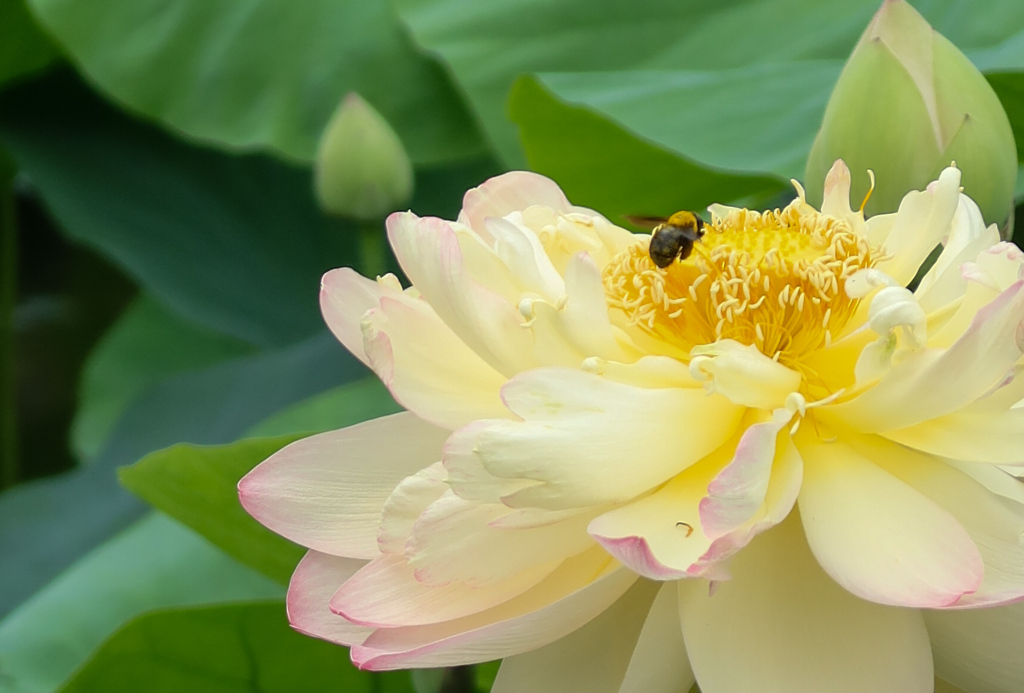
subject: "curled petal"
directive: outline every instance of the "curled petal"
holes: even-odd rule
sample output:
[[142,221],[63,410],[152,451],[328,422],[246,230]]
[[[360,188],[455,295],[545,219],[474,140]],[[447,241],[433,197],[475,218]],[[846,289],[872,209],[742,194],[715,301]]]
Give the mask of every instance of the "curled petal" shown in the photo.
[[777,362],[761,353],[754,345],[742,345],[732,340],[724,340],[708,345],[694,348],[691,353],[690,372],[695,379],[705,381],[707,390],[720,394],[739,406],[771,410],[784,405],[789,394],[799,390],[802,379],[801,374]]
[[894,366],[876,385],[849,401],[826,407],[830,414],[861,431],[876,432],[902,428],[952,412],[977,400],[1003,379],[1024,352],[1024,281],[1018,281],[1005,290],[993,301],[978,312],[967,331],[947,349],[924,349],[909,355]]
[[369,361],[363,347],[362,319],[369,310],[379,307],[381,296],[400,296],[402,291],[397,279],[392,274],[375,281],[363,277],[350,268],[334,269],[324,275],[321,282],[320,303],[322,313],[329,328],[334,335],[348,350],[365,364],[369,366]]
[[506,379],[470,349],[442,322],[426,302],[418,299],[400,296],[381,298],[379,307],[368,313],[363,324],[365,352],[371,366],[401,405],[431,423],[453,430],[476,419],[508,416],[507,412],[499,397],[500,389]]
[[469,190],[465,195],[459,221],[470,227],[484,238],[488,237],[486,218],[502,218],[513,212],[524,210],[531,206],[540,205],[547,206],[558,212],[569,212],[572,207],[562,191],[554,181],[542,175],[525,171],[514,171],[491,178],[480,186]]
[[471,276],[470,269],[465,263],[456,233],[449,223],[435,218],[419,218],[411,213],[395,213],[388,217],[387,224],[390,243],[405,273],[438,315],[465,344],[500,373],[507,376],[534,366],[529,332],[524,329],[517,308],[500,295],[486,288]]

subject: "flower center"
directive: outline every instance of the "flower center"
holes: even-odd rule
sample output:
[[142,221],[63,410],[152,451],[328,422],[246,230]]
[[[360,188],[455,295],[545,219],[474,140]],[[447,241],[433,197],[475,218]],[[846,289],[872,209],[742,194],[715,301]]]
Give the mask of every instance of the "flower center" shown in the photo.
[[801,357],[829,345],[855,312],[859,302],[847,296],[844,287],[846,278],[859,270],[871,267],[881,258],[881,249],[873,248],[845,222],[820,213],[798,198],[784,209],[762,212],[732,208],[705,226],[705,235],[686,260],[678,260],[665,269],[658,269],[648,255],[647,243],[639,243],[618,255],[605,267],[603,279],[609,306],[622,311],[627,321],[654,337],[675,347],[687,359],[691,348],[724,339],[755,345],[762,353],[792,368],[799,369]]

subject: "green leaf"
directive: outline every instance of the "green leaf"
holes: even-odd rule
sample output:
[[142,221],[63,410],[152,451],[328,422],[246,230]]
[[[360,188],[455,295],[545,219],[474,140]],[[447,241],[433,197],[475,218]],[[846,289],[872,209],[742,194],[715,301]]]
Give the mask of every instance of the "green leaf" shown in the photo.
[[1024,72],[993,72],[985,75],[987,79],[999,98],[1013,128],[1018,156],[1018,160],[1024,161]]
[[223,446],[204,447],[182,444],[149,455],[134,465],[119,470],[119,478],[126,488],[152,505],[187,525],[235,558],[285,585],[305,550],[267,530],[247,514],[238,502],[237,483],[249,471],[267,457],[302,436],[287,436],[246,440]]
[[57,50],[49,39],[39,28],[27,8],[24,0],[0,0],[0,84],[42,69],[53,62],[59,55]]
[[151,513],[73,565],[29,601],[0,621],[0,693],[50,693],[79,666],[108,637],[128,619],[152,609],[236,600],[278,597],[282,587],[234,561],[183,526],[159,514]]
[[[713,170],[772,174],[785,181],[803,174],[808,153],[823,116],[830,91],[843,66],[838,60],[759,65],[720,71],[639,71],[540,75],[538,79],[553,95],[566,102],[591,108],[641,138]],[[571,130],[572,122],[563,125]],[[680,180],[679,187],[689,184]]]
[[396,129],[416,163],[464,158],[484,151],[475,126],[440,66],[413,48],[384,0],[311,0],[298,5],[287,0],[246,0],[242,2],[212,2],[201,0],[29,0],[36,13],[90,80],[118,101],[191,136],[237,148],[269,147],[297,160],[311,161],[322,129],[346,92],[357,91],[375,106]]
[[248,432],[249,436],[269,437],[297,433],[317,432],[343,428],[368,419],[398,412],[402,409],[377,377],[367,377],[328,391],[293,405],[263,421]]
[[642,139],[588,107],[570,105],[555,97],[533,78],[522,78],[512,93],[511,113],[519,128],[532,168],[556,179],[574,203],[596,208],[617,223],[625,214],[666,215],[681,208],[702,209],[712,202],[733,200],[747,196],[762,198],[773,195],[784,189],[782,182],[767,176],[746,176],[720,173]]
[[[465,91],[486,132],[507,162],[516,167],[524,160],[506,111],[506,98],[515,79],[526,72],[602,72],[628,70],[715,70],[799,60],[845,60],[879,5],[879,0],[850,0],[840,3],[823,3],[816,0],[734,0],[727,2],[640,0],[627,4],[581,0],[494,0],[482,4],[472,0],[396,0],[398,10],[418,44],[444,58]],[[924,0],[914,3],[935,28],[967,52],[983,69],[1024,67],[1024,15],[1014,0]],[[669,128],[679,117],[678,111],[652,110]],[[686,109],[707,108],[698,97]],[[760,148],[774,150],[774,143],[766,140]],[[744,108],[757,110],[758,104],[752,101]],[[720,109],[710,117],[729,115]]]
[[288,627],[282,602],[270,602],[158,612],[139,617],[113,636],[63,689],[61,693],[83,693],[95,691],[134,693],[145,690],[149,693],[268,693],[413,693],[409,677],[404,671],[375,674],[357,671],[339,647],[301,635]]
[[339,428],[395,411],[397,406],[375,378],[346,386],[306,403],[282,416],[268,421],[263,430],[290,431],[288,435],[244,440],[230,445],[210,447],[178,445],[151,454],[132,466],[119,469],[119,477],[125,487],[154,506],[181,521],[242,562],[255,568],[279,582],[286,583],[304,550],[264,528],[247,514],[238,502],[237,485],[240,479],[259,463],[287,444],[323,426]]
[[236,359],[168,379],[141,393],[123,414],[92,464],[61,476],[18,486],[0,496],[0,614],[6,613],[103,540],[127,526],[144,512],[146,507],[118,486],[113,468],[134,462],[149,453],[182,441],[204,444],[222,444],[236,440],[255,424],[287,406],[366,372],[328,333],[295,346]]
[[126,268],[151,294],[173,310],[211,328],[261,346],[283,346],[323,330],[316,297],[321,274],[336,266],[359,263],[355,228],[322,215],[313,198],[310,171],[291,167],[264,156],[231,156],[187,145],[152,127],[132,120],[97,99],[67,73],[61,72],[7,90],[0,97],[0,141],[36,186],[52,212],[70,236],[96,247]]
[[72,445],[80,459],[87,460],[95,456],[122,414],[141,393],[169,377],[210,366],[223,361],[253,353],[254,347],[231,337],[214,332],[170,312],[152,298],[145,295],[134,302],[91,354],[83,372],[78,406],[71,432]]

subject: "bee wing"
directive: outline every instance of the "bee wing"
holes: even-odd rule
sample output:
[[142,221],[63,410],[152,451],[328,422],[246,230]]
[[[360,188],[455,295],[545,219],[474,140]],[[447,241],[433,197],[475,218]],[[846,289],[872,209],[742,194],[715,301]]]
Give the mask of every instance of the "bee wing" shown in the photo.
[[659,225],[667,222],[667,218],[658,216],[630,215],[623,215],[623,218],[631,224],[637,227],[651,230]]

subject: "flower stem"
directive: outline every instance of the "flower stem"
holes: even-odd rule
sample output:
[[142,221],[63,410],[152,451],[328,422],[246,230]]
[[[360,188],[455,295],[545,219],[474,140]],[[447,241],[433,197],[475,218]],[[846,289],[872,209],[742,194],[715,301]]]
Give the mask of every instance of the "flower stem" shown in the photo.
[[475,668],[471,665],[466,666],[458,666],[447,669],[438,693],[472,693],[476,690],[475,683]]
[[13,486],[19,477],[18,460],[15,355],[14,332],[14,312],[17,288],[17,235],[13,181],[13,172],[6,169],[4,162],[0,159],[0,491]]
[[363,275],[370,278],[374,278],[387,273],[387,252],[384,232],[379,221],[375,222],[365,222],[360,222],[359,233]]

